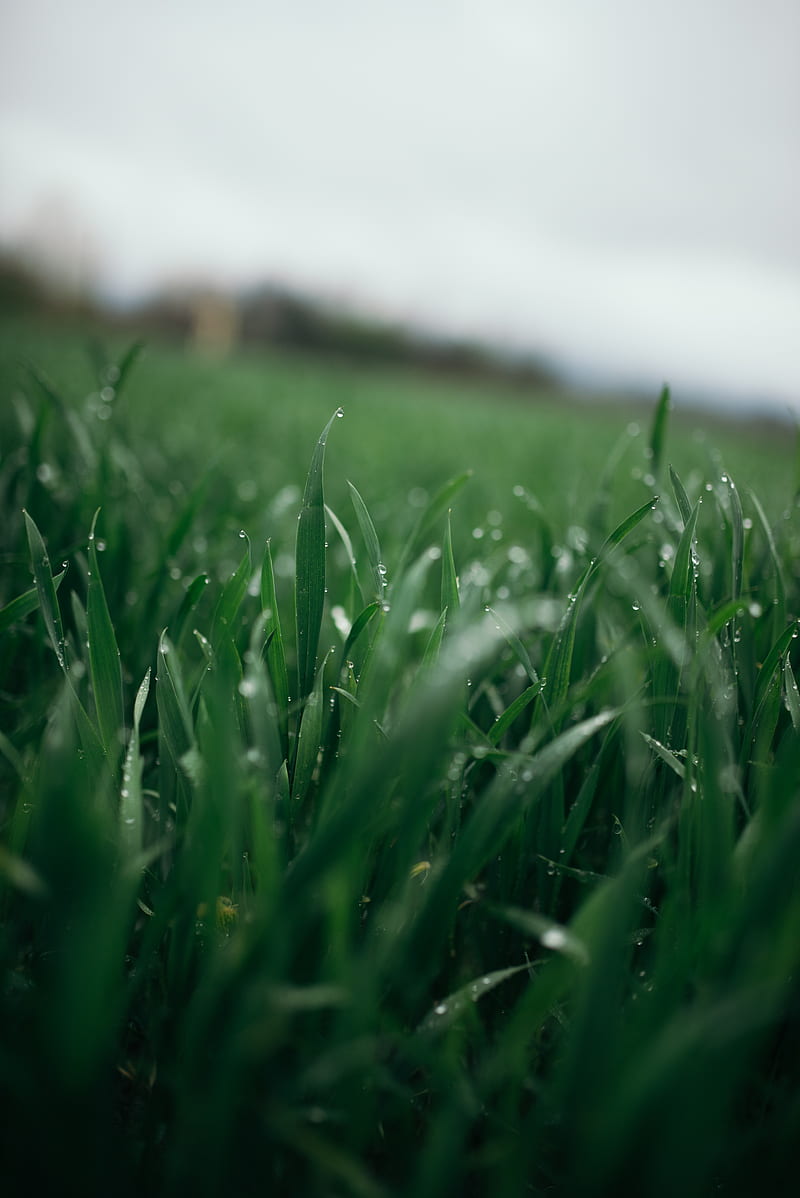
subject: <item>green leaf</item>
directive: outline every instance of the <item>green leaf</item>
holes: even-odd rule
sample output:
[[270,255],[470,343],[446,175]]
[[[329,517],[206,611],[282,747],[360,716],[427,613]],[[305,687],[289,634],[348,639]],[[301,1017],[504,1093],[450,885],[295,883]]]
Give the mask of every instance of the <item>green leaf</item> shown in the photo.
[[297,655],[298,661],[298,698],[304,699],[313,688],[316,671],[316,660],[324,603],[326,568],[325,527],[323,477],[325,449],[329,431],[335,420],[343,412],[339,409],[331,418],[321,434],[313,455],[306,483],[297,530],[295,602]]
[[112,764],[117,762],[124,736],[123,687],[120,656],[100,574],[95,536],[98,510],[95,514],[89,537],[89,572],[87,602],[87,623],[90,673],[100,737],[106,754]]

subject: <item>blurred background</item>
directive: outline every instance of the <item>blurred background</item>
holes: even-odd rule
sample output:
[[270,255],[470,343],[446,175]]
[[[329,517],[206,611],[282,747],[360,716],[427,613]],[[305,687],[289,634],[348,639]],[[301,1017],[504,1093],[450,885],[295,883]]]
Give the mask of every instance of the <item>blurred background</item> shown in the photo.
[[0,13],[0,247],[4,309],[35,301],[148,315],[159,326],[219,354],[258,341],[339,345],[373,356],[441,356],[539,371],[588,388],[651,388],[669,379],[677,399],[767,411],[800,408],[800,6],[793,0],[679,0],[667,3],[526,0],[365,2],[160,0],[100,4],[91,0],[4,0]]

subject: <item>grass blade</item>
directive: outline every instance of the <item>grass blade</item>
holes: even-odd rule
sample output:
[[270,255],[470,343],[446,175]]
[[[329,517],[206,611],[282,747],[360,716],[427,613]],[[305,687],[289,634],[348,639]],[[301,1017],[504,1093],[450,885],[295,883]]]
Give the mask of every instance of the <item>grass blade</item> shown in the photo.
[[284,758],[288,758],[288,727],[289,687],[284,645],[281,628],[270,543],[268,539],[262,560],[261,579],[261,604],[264,621],[264,633],[265,637],[264,654],[276,703],[282,748]]
[[651,462],[651,469],[654,477],[658,478],[660,470],[667,428],[671,399],[669,386],[665,385],[662,390],[656,409],[652,426],[649,444],[649,455]]
[[454,617],[460,607],[459,590],[453,551],[450,513],[448,513],[442,552],[441,603],[442,610],[448,610]]
[[692,508],[686,492],[679,477],[670,464],[669,472],[673,490],[678,508],[684,525],[687,523],[690,517]]
[[297,530],[295,602],[297,658],[298,662],[298,696],[301,700],[309,694],[314,684],[316,669],[316,660],[324,603],[326,568],[325,529],[323,474],[325,450],[329,429],[342,412],[339,408],[328,422],[319,438],[308,473]]
[[373,576],[375,598],[381,602],[387,585],[386,568],[382,561],[379,539],[373,522],[364,500],[354,485],[348,480],[348,487],[364,542],[368,561]]
[[33,520],[25,510],[24,516],[29,547],[39,605],[50,641],[62,670],[67,671],[68,667],[63,629],[50,562],[42,537]]
[[433,497],[422,512],[403,550],[397,569],[397,576],[403,576],[408,563],[413,557],[427,531],[443,512],[447,510],[455,496],[471,478],[473,472],[469,470],[456,476],[447,482]]
[[459,1015],[505,981],[530,968],[527,963],[493,971],[476,978],[435,1004],[418,1027],[420,1033],[437,1033],[452,1025]]
[[123,780],[120,796],[119,814],[120,848],[124,860],[129,863],[139,859],[143,848],[143,819],[142,778],[143,762],[140,749],[140,725],[150,686],[151,672],[148,668],[134,701],[133,725],[123,770]]
[[[40,606],[39,592],[37,587],[33,587],[4,606],[0,611],[0,636],[9,628],[26,617]],[[55,592],[57,592],[66,573],[66,569],[59,574],[53,577],[53,584]]]
[[95,535],[98,511],[95,515],[89,536],[89,572],[87,602],[87,623],[90,673],[100,736],[106,754],[112,765],[117,761],[124,738],[123,685],[119,651],[100,574]]
[[249,542],[237,568],[225,585],[221,593],[213,615],[210,639],[214,652],[218,652],[226,638],[233,638],[233,630],[237,614],[245,596],[252,571]]

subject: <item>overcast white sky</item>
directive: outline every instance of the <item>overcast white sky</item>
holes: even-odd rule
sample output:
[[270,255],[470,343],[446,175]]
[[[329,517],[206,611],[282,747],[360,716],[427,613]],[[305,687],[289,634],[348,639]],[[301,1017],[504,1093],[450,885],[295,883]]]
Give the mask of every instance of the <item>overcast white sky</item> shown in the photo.
[[621,379],[727,390],[731,394],[800,405],[800,4],[795,0],[462,0],[290,0],[137,0],[2,0],[0,7],[0,242],[42,239],[47,222],[52,255],[90,263],[97,281],[115,295],[134,296],[162,279],[213,278],[234,286],[272,277],[374,305],[383,313],[532,348]]

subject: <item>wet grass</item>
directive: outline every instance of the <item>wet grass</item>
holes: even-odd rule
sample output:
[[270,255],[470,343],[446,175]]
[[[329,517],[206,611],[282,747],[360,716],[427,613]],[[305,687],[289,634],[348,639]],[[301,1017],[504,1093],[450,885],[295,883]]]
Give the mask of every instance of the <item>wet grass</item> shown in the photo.
[[478,387],[330,366],[267,358],[219,366],[162,355],[97,357],[85,387],[61,344],[42,349],[38,371],[13,374],[3,421],[0,629],[0,931],[4,1174],[20,1191],[173,1194],[447,1195],[781,1193],[797,1131],[800,707],[796,683],[799,543],[791,446],[768,459],[730,433],[710,443],[673,419],[666,395],[645,416],[563,408],[554,397],[485,396]]

